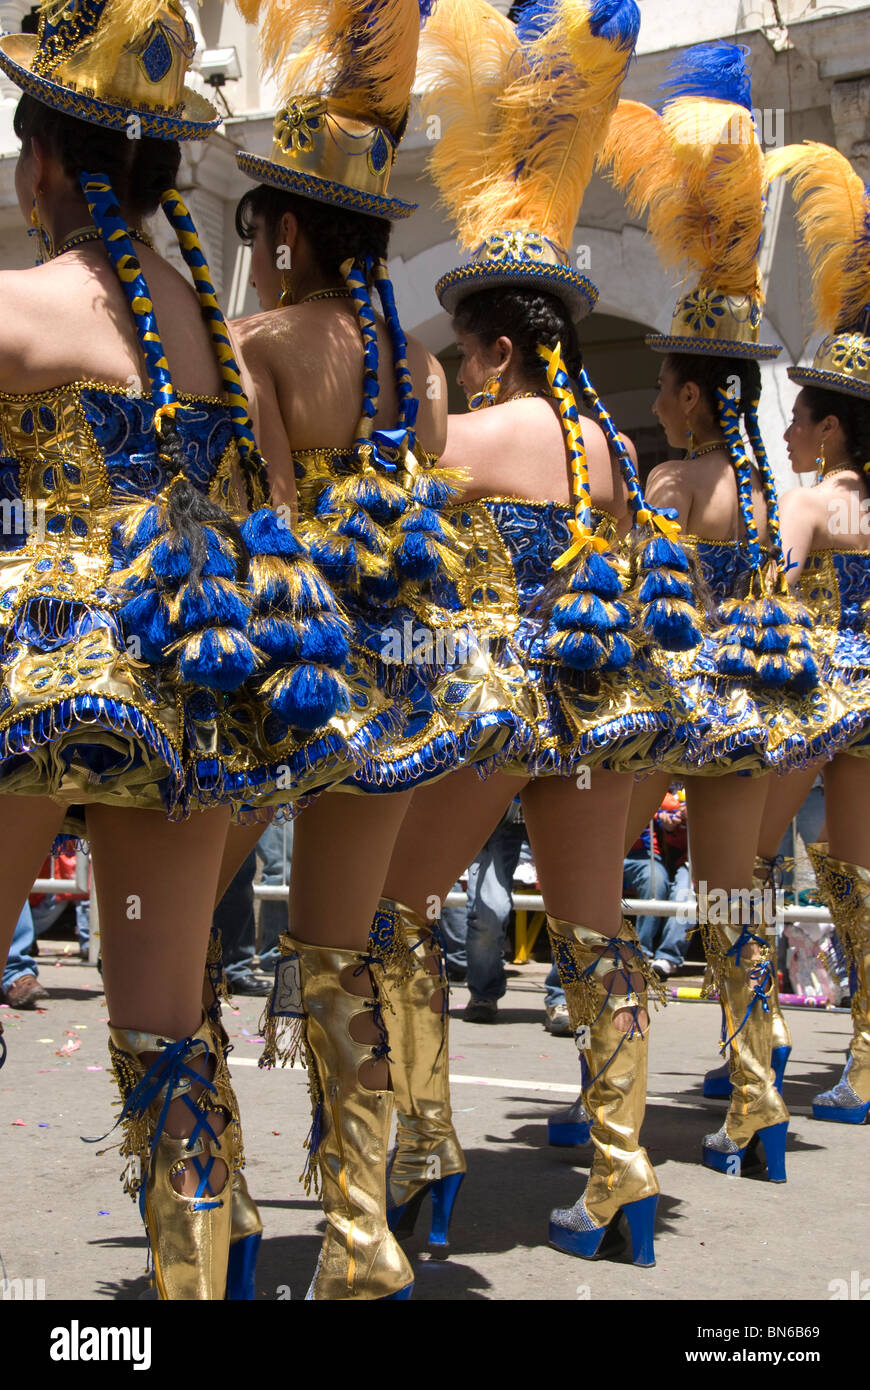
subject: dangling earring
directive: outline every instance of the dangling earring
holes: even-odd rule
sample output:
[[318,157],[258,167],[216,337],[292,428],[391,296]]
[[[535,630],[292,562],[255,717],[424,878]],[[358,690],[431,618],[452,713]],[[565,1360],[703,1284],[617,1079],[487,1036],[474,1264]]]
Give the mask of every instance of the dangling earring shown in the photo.
[[474,394],[468,401],[469,410],[476,411],[496,405],[501,385],[501,374],[493,374],[486,382],[482,391]]
[[51,237],[41,220],[36,195],[34,195],[31,213],[31,226],[28,230],[28,236],[36,238],[38,258],[36,264],[44,264],[53,259],[54,255],[54,245]]
[[823,481],[826,462],[824,442],[823,440],[820,450],[820,454],[816,459],[817,469],[816,484],[818,485]]
[[688,458],[696,458],[696,442],[694,434],[689,421],[688,413],[685,417],[686,425],[685,434],[687,441]]
[[281,274],[281,280],[282,290],[279,301],[279,307],[285,307],[292,306],[295,302],[293,293],[292,284],[288,271],[282,269]]

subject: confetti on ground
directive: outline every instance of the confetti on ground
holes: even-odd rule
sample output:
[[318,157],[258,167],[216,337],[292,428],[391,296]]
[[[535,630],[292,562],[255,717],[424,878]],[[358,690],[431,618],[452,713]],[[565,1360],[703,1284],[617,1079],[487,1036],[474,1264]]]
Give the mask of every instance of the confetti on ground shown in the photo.
[[37,1041],[42,1044],[49,1044],[53,1043],[54,1039],[52,1038],[41,1038]]
[[51,1127],[49,1122],[38,1122],[38,1127]]
[[88,1025],[78,1024],[72,1027],[77,1030],[87,1030]]
[[98,1213],[101,1216],[110,1214],[110,1210],[99,1210]]
[[57,1052],[56,1055],[63,1057],[67,1057],[82,1047],[81,1039],[72,1036],[68,1036],[67,1040]]
[[104,1067],[100,1065],[88,1065],[86,1069],[90,1071],[103,1071]]
[[27,1122],[20,1118],[14,1120],[11,1122],[13,1126],[26,1126]]

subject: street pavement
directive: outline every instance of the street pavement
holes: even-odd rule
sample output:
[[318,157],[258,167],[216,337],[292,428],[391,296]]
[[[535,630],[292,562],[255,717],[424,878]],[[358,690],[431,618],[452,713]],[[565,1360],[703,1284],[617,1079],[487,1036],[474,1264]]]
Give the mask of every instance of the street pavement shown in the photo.
[[[432,1261],[417,1237],[408,1247],[416,1268],[415,1300],[830,1300],[835,1289],[870,1276],[868,1248],[867,1128],[814,1122],[810,1110],[811,1096],[838,1076],[850,1031],[848,1014],[805,1009],[786,1012],[795,1043],[784,1090],[791,1112],[787,1185],[705,1171],[699,1162],[702,1136],[719,1128],[727,1105],[701,1098],[700,1075],[717,1061],[718,1007],[704,1003],[676,1002],[653,1016],[647,1113],[643,1136],[661,1183],[654,1270],[635,1269],[624,1255],[592,1263],[565,1256],[547,1246],[547,1218],[552,1207],[572,1204],[581,1193],[592,1149],[558,1150],[547,1145],[546,1117],[575,1096],[579,1070],[573,1040],[550,1037],[542,1027],[544,966],[535,963],[513,969],[494,1025],[469,1025],[460,1017],[467,991],[453,987],[450,1056],[456,1126],[467,1155],[468,1175],[457,1203],[450,1260]],[[0,1009],[10,1055],[0,1075],[0,1278],[39,1280],[45,1299],[134,1300],[146,1293],[146,1247],[137,1209],[121,1190],[118,1130],[99,1143],[117,1117],[106,1052],[106,1008],[96,970],[70,955],[42,955],[41,976],[52,996],[38,1013]],[[260,999],[238,998],[224,1017],[234,1048],[231,1061],[246,1137],[249,1183],[266,1225],[257,1277],[259,1300],[303,1299],[315,1264],[322,1227],[319,1208],[298,1183],[310,1119],[304,1071],[257,1069]]]

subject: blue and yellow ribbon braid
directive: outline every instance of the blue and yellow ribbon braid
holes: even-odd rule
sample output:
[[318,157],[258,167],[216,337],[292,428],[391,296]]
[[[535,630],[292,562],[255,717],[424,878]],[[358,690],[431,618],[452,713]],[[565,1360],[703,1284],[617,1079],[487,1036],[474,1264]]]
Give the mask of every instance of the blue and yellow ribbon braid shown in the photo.
[[264,467],[257,447],[249,412],[249,404],[242,385],[240,370],[231,345],[226,322],[211,281],[209,268],[189,211],[177,190],[168,188],[160,198],[164,212],[175,232],[182,255],[192,275],[205,321],[208,325],[228,401],[230,415],[240,454],[245,465],[252,465],[257,472],[261,490],[265,491],[264,482]]
[[633,461],[617,429],[613,420],[595,389],[586,371],[582,367],[578,380],[586,403],[596,416],[612,450],[619,462],[636,525],[641,526],[650,523],[667,539],[675,540],[682,530],[679,523],[648,505]]
[[104,246],[130,305],[145,359],[153,397],[156,403],[155,426],[159,432],[163,418],[173,418],[179,407],[171,380],[170,371],[158,329],[152,301],[115,194],[107,177],[80,172],[79,180],[93,220],[101,235]]
[[745,531],[745,542],[752,570],[759,570],[763,561],[753,509],[752,494],[751,466],[747,457],[741,433],[737,404],[727,388],[719,387],[716,392],[720,424],[723,431],[737,480],[739,507]]
[[571,381],[563,361],[560,342],[552,349],[538,344],[537,351],[546,364],[547,378],[551,392],[556,401],[565,436],[572,479],[572,493],[574,501],[574,516],[568,527],[573,538],[570,547],[553,561],[553,570],[560,570],[577,558],[587,549],[602,551],[607,549],[606,541],[594,535],[588,466],[580,419]]
[[755,457],[763,487],[767,509],[768,529],[780,576],[785,577],[785,560],[782,545],[778,498],[775,482],[761,434],[758,418],[759,399],[755,397],[748,405],[745,414],[746,429]]
[[416,425],[419,403],[415,395],[407,357],[407,338],[400,322],[393,288],[386,263],[382,260],[375,266],[376,287],[382,306],[393,349],[396,382],[399,405],[398,425],[407,431],[407,445],[409,450],[413,450],[416,438]]
[[367,445],[371,435],[379,401],[379,353],[376,318],[369,294],[367,278],[372,269],[372,261],[369,256],[360,261],[346,260],[339,269],[349,289],[362,334],[364,351],[364,396],[357,445]]

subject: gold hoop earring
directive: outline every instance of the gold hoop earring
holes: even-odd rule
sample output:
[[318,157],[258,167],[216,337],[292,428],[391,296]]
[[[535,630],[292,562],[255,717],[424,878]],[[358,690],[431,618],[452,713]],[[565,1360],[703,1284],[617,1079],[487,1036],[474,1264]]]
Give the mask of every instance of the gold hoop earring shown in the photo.
[[295,302],[291,280],[289,274],[286,270],[281,270],[281,281],[282,291],[279,300],[279,307],[287,307],[292,306]]
[[820,448],[820,453],[816,461],[817,470],[816,483],[818,485],[823,481],[826,462],[824,440]]
[[36,194],[34,195],[31,213],[31,226],[28,230],[28,235],[37,239],[37,264],[44,264],[54,258],[54,245],[50,234],[41,220]]
[[476,411],[494,406],[497,402],[501,386],[501,374],[493,374],[486,382],[482,391],[475,394],[469,398],[468,405],[470,411]]

